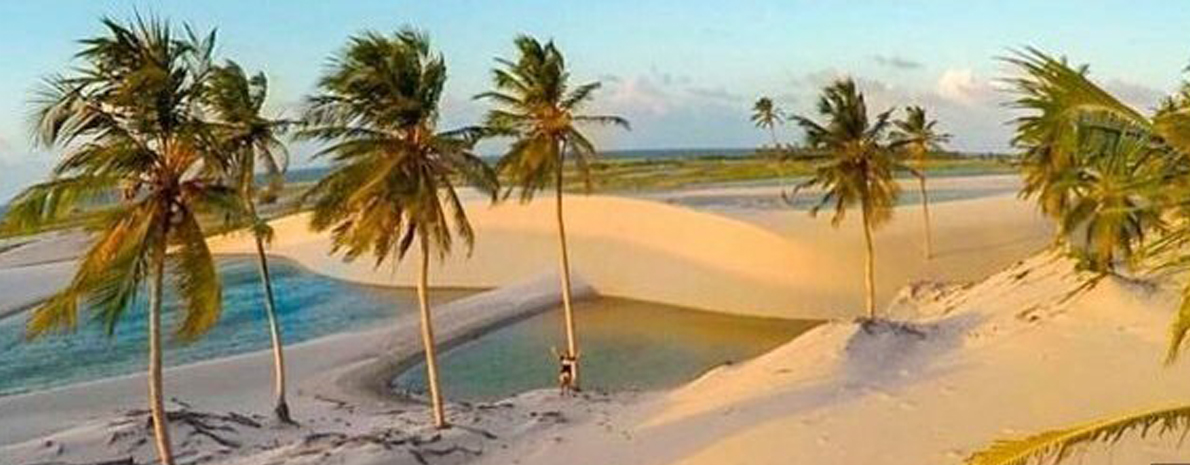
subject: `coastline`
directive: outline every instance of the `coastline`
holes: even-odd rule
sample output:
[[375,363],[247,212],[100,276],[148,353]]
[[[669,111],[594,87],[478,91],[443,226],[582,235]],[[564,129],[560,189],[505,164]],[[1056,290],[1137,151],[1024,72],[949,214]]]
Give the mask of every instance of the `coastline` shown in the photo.
[[[327,336],[288,347],[290,381],[296,394],[291,401],[299,413],[320,397],[365,404],[391,404],[395,397],[382,394],[388,390],[387,381],[403,367],[416,363],[421,351],[417,335],[417,316],[407,315],[397,319],[393,327]],[[81,421],[115,411],[136,409],[143,403],[145,379],[142,373],[60,387],[36,393],[28,393],[0,398],[0,418],[22,417],[22,427],[0,431],[0,449],[38,437],[51,435]],[[206,409],[234,411],[252,411],[271,402],[271,371],[259,368],[271,364],[271,354],[265,350],[166,369],[166,388],[169,395]],[[436,328],[445,344],[458,344],[483,332],[551,308],[560,302],[554,278],[544,277],[524,284],[486,292],[441,305],[435,309]],[[590,296],[590,288],[580,284],[575,288],[579,297]]]

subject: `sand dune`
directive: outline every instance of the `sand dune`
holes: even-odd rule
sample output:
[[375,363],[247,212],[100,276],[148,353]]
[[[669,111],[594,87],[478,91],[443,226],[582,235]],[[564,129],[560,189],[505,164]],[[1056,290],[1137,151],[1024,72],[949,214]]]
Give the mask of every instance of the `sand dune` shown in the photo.
[[[789,344],[741,366],[722,368],[655,401],[643,402],[618,413],[614,433],[599,425],[578,425],[549,432],[557,441],[526,441],[518,448],[482,458],[479,463],[549,464],[564,456],[571,464],[668,464],[701,465],[820,463],[861,464],[959,464],[967,455],[997,439],[1088,421],[1097,417],[1189,402],[1190,376],[1185,363],[1166,369],[1161,362],[1168,325],[1177,304],[1177,285],[1161,279],[1153,286],[1110,277],[1087,289],[1088,276],[1075,273],[1069,260],[1043,253],[972,287],[957,286],[900,304],[921,313],[910,330],[838,322],[820,327]],[[1162,438],[1127,438],[1112,448],[1097,446],[1084,450],[1083,463],[1151,463],[1184,461],[1186,453],[1175,434]]]
[[[570,196],[565,210],[574,270],[602,294],[723,312],[792,318],[832,318],[858,315],[862,307],[862,241],[858,224],[851,220],[834,229],[826,217],[811,218],[803,211],[780,210],[707,213],[645,200],[606,196]],[[1049,226],[1030,205],[1008,194],[994,197],[943,203],[934,206],[937,255],[927,262],[922,254],[920,213],[916,205],[898,207],[895,221],[877,233],[878,299],[887,303],[902,286],[919,279],[977,280],[1045,246],[1051,237]],[[458,253],[434,265],[430,283],[440,286],[495,287],[556,269],[558,252],[552,200],[542,199],[527,204],[507,203],[493,207],[473,202],[467,206],[477,237],[472,255]],[[344,279],[377,284],[411,285],[415,278],[414,267],[386,264],[375,270],[367,258],[350,264],[328,254],[331,246],[327,236],[307,231],[305,214],[274,221],[277,237],[269,253],[285,256],[319,272]],[[250,253],[253,249],[248,238],[241,234],[212,241],[217,253]],[[1005,182],[999,177],[973,177],[954,188],[979,189]]]

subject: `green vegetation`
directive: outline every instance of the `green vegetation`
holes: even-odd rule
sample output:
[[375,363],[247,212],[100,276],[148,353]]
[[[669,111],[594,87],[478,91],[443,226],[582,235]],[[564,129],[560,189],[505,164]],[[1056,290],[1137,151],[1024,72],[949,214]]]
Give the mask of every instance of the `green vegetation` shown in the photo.
[[760,97],[754,104],[751,119],[754,125],[758,128],[768,131],[770,136],[773,150],[780,150],[780,143],[776,133],[776,127],[783,122],[784,118],[783,111],[776,107],[771,98],[767,97]]
[[[1099,277],[1117,273],[1121,264],[1133,268],[1143,264],[1159,269],[1184,269],[1190,260],[1185,251],[1190,242],[1190,214],[1185,200],[1190,192],[1190,131],[1190,84],[1168,99],[1150,116],[1135,110],[1088,78],[1086,67],[1072,67],[1066,62],[1030,48],[1005,60],[1021,73],[1008,81],[1017,97],[1014,105],[1027,114],[1017,119],[1015,144],[1022,152],[1021,166],[1026,184],[1023,194],[1037,201],[1044,211],[1062,225],[1056,242],[1080,261],[1082,267],[1097,273]],[[1190,431],[1190,407],[1181,405],[1110,417],[1021,438],[999,441],[969,457],[968,465],[1019,465],[1051,458],[1056,462],[1066,458],[1079,446],[1093,442],[1114,443],[1127,434],[1164,434]],[[1183,302],[1172,326],[1167,358],[1171,364],[1181,351],[1190,327],[1190,285],[1183,292]],[[1133,260],[1134,252],[1140,252],[1146,260]]]
[[[659,159],[619,159],[600,161],[592,167],[595,190],[599,192],[642,192],[743,182],[777,181],[813,175],[817,166],[827,161],[821,154],[797,152],[791,157],[778,158],[763,152],[751,157],[715,157]],[[925,164],[925,171],[934,176],[1009,174],[1017,172],[1013,157],[992,155],[979,157],[936,152],[931,153]],[[582,187],[577,177],[567,172],[567,188],[577,191]],[[899,173],[903,177],[909,173]]]

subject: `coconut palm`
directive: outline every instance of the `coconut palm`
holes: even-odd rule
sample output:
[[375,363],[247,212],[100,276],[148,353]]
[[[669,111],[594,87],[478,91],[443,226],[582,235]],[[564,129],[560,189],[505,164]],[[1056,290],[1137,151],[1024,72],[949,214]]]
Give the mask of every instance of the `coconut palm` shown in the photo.
[[1120,260],[1132,266],[1134,253],[1149,233],[1163,226],[1158,200],[1151,195],[1157,185],[1154,181],[1165,174],[1155,169],[1161,166],[1150,162],[1155,155],[1147,140],[1112,137],[1096,155],[1089,157],[1087,166],[1077,168],[1070,178],[1072,195],[1069,210],[1060,222],[1063,235],[1072,239],[1071,248],[1084,268],[1100,273],[1112,273]]
[[950,135],[936,129],[937,121],[928,118],[925,109],[919,106],[906,107],[906,114],[904,119],[894,121],[895,128],[892,133],[893,145],[904,151],[913,162],[918,173],[919,187],[922,205],[925,236],[925,256],[928,259],[933,257],[932,231],[930,217],[926,174],[926,167],[927,157],[930,152],[941,150],[941,145],[950,140]]
[[80,304],[95,314],[111,334],[119,320],[133,307],[143,284],[148,284],[148,382],[149,404],[158,459],[164,464],[174,464],[162,388],[162,303],[168,248],[175,257],[170,275],[180,298],[182,317],[176,332],[184,339],[194,339],[215,324],[221,312],[221,287],[197,214],[236,208],[235,190],[219,185],[225,165],[217,150],[210,150],[207,124],[199,116],[215,36],[181,36],[165,22],[138,19],[126,25],[103,19],[104,33],[82,41],[78,65],[71,74],[49,77],[35,97],[35,140],[41,145],[64,151],[51,180],[28,188],[15,199],[5,221],[8,228],[25,231],[60,219],[79,208],[101,209],[86,222],[95,236],[67,287],[34,309],[26,328],[30,338],[55,330],[73,330],[77,325]]
[[[266,250],[266,246],[272,236],[271,227],[258,215],[257,202],[272,202],[282,186],[288,158],[286,150],[279,137],[285,128],[284,122],[264,117],[262,111],[268,92],[268,80],[262,72],[249,77],[237,63],[229,61],[224,65],[213,69],[207,94],[208,104],[216,118],[216,133],[229,159],[232,169],[232,183],[237,186],[256,247],[258,266],[264,297],[264,306],[272,344],[274,363],[275,416],[283,423],[293,424],[286,396],[286,376],[283,345]],[[261,192],[255,185],[258,161],[269,180],[267,188]]]
[[334,251],[342,251],[348,261],[370,252],[378,266],[386,260],[400,261],[416,242],[420,253],[418,292],[422,336],[435,426],[447,426],[438,379],[433,331],[428,298],[428,271],[431,254],[443,257],[452,250],[455,234],[471,247],[474,235],[453,182],[463,180],[496,197],[496,173],[473,153],[474,137],[469,131],[438,132],[439,104],[446,78],[446,66],[441,56],[431,51],[427,36],[417,31],[404,29],[390,36],[369,32],[350,38],[348,46],[333,59],[330,69],[320,78],[317,95],[310,97],[299,137],[330,144],[317,155],[331,158],[332,171],[312,188],[306,197],[314,206],[310,224],[314,230],[331,230]]
[[[1023,73],[1009,81],[1018,95],[1015,106],[1029,112],[1016,120],[1018,146],[1026,152],[1023,167],[1026,174],[1025,196],[1036,196],[1043,209],[1063,220],[1065,232],[1078,223],[1087,229],[1089,249],[1100,262],[1113,263],[1116,254],[1128,254],[1143,232],[1163,214],[1173,217],[1172,228],[1148,248],[1160,267],[1185,267],[1190,261],[1184,254],[1190,232],[1185,213],[1190,191],[1186,189],[1187,155],[1190,143],[1190,108],[1181,96],[1173,96],[1150,118],[1124,104],[1089,79],[1085,67],[1076,68],[1032,48],[1005,59]],[[1049,458],[1059,462],[1081,446],[1093,442],[1114,443],[1127,434],[1163,434],[1190,431],[1190,405],[1174,405],[1096,420],[1017,439],[1001,440],[967,458],[968,465],[1020,465]],[[1166,361],[1173,364],[1190,330],[1190,288],[1186,289],[1171,331]]]
[[571,88],[570,75],[562,54],[551,41],[544,44],[531,37],[519,36],[513,41],[520,55],[516,60],[497,58],[498,68],[493,70],[493,90],[480,94],[475,98],[491,101],[495,107],[488,114],[485,125],[488,134],[511,137],[515,139],[497,165],[498,172],[509,177],[519,190],[522,201],[529,201],[537,191],[543,189],[552,181],[554,185],[555,209],[560,251],[560,274],[567,343],[566,355],[574,364],[570,387],[578,388],[577,358],[579,353],[571,297],[570,269],[563,211],[563,168],[568,157],[574,161],[589,190],[590,186],[589,166],[596,154],[596,147],[580,129],[583,125],[614,125],[628,128],[628,121],[619,117],[584,113],[601,83],[593,82]]
[[751,120],[757,128],[767,130],[770,134],[774,150],[780,147],[775,130],[776,126],[782,122],[784,118],[783,112],[775,106],[774,102],[768,97],[761,97],[754,103]]
[[796,186],[796,190],[821,186],[824,193],[819,203],[809,211],[815,216],[822,207],[833,207],[832,227],[841,224],[848,209],[858,205],[861,211],[865,245],[865,307],[868,318],[875,318],[875,287],[873,231],[889,219],[900,189],[893,177],[894,169],[904,168],[892,155],[891,149],[883,142],[891,125],[889,121],[892,110],[885,111],[870,119],[864,97],[850,78],[844,78],[825,87],[817,105],[817,113],[825,120],[821,124],[807,117],[796,115],[790,118],[804,130],[808,148],[826,151],[830,160],[816,167],[812,178]]

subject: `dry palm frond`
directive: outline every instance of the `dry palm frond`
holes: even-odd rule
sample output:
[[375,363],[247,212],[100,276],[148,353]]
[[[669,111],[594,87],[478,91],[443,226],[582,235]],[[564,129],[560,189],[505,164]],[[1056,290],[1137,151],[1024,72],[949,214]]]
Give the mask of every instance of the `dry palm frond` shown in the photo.
[[1027,465],[1031,463],[1043,463],[1047,460],[1057,463],[1069,457],[1077,448],[1092,443],[1116,443],[1126,435],[1133,433],[1146,437],[1152,433],[1161,435],[1179,432],[1183,434],[1190,429],[1190,404],[1166,408],[1162,408],[1124,416],[1103,419],[1064,429],[1053,430],[1019,439],[997,441],[990,447],[972,454],[966,461],[966,465]]

